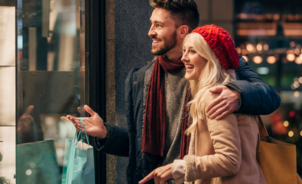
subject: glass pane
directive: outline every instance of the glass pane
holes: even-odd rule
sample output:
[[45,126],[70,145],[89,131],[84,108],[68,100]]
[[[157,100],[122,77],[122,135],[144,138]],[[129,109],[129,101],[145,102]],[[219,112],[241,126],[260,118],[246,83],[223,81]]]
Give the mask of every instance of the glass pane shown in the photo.
[[84,115],[82,110],[80,114],[76,109],[85,105],[85,35],[84,0],[18,0],[16,8],[17,13],[17,106],[16,163],[16,180],[18,184],[33,183],[60,183],[62,178],[63,162],[65,150],[65,139],[69,137],[73,137],[75,130],[71,122],[65,122],[59,118],[68,114],[76,116]]

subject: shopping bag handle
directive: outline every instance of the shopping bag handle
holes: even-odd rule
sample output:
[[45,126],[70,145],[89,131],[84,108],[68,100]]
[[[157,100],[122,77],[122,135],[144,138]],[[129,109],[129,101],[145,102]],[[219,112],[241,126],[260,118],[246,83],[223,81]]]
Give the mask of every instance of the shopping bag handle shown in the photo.
[[80,119],[82,125],[83,125],[85,133],[86,138],[88,145],[90,145],[89,142],[89,141],[86,130],[84,122],[81,116]]
[[82,128],[82,124],[81,122],[80,131],[78,131],[76,130],[74,138],[74,141],[77,145],[77,142],[81,139],[82,141],[82,133],[81,135]]
[[258,114],[257,117],[258,118],[260,127],[259,132],[260,136],[263,137],[268,136],[268,133],[266,127],[263,122],[260,116]]
[[266,128],[260,116],[261,115],[257,115],[257,117],[259,121],[259,125],[260,127],[258,129],[259,133],[258,134],[257,151],[257,153],[260,153],[260,145],[261,137],[264,137],[269,136]]
[[86,130],[82,117],[80,117],[80,121],[81,125],[80,130],[77,137],[77,130],[75,134],[74,141],[75,141],[76,136],[77,138],[76,145],[77,143],[80,139],[83,141],[82,134],[82,128],[84,128],[86,138],[88,145],[90,145]]

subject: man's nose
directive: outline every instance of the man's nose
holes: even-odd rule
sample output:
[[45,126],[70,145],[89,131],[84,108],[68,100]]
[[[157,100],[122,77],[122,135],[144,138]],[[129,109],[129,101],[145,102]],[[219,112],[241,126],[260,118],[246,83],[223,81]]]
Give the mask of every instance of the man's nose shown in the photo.
[[150,36],[151,38],[156,36],[156,33],[152,25],[151,26],[149,30],[148,34],[149,38]]

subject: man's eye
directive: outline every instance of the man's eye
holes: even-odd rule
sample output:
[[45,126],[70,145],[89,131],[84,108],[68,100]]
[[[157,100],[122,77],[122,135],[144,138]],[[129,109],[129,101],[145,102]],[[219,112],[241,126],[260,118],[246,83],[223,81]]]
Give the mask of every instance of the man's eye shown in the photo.
[[163,27],[161,25],[157,24],[156,27]]

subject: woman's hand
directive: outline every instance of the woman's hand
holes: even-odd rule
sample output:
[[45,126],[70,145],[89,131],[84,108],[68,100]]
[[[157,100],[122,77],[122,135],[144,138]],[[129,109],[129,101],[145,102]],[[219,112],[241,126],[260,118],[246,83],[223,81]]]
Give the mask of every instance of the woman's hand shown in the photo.
[[143,179],[139,182],[139,184],[143,184],[152,179],[153,177],[154,179],[155,184],[166,184],[168,179],[172,178],[172,169],[171,171],[172,165],[173,163],[166,165],[158,168],[153,171]]
[[[92,116],[83,118],[83,120],[87,134],[88,134],[94,137],[105,138],[107,134],[107,130],[101,117],[88,106],[86,104],[84,107],[85,111],[89,113]],[[70,115],[67,115],[66,118],[68,118],[74,125],[77,130],[80,131],[81,124],[80,122],[80,118],[75,117]],[[82,132],[85,133],[84,128],[82,128]]]

